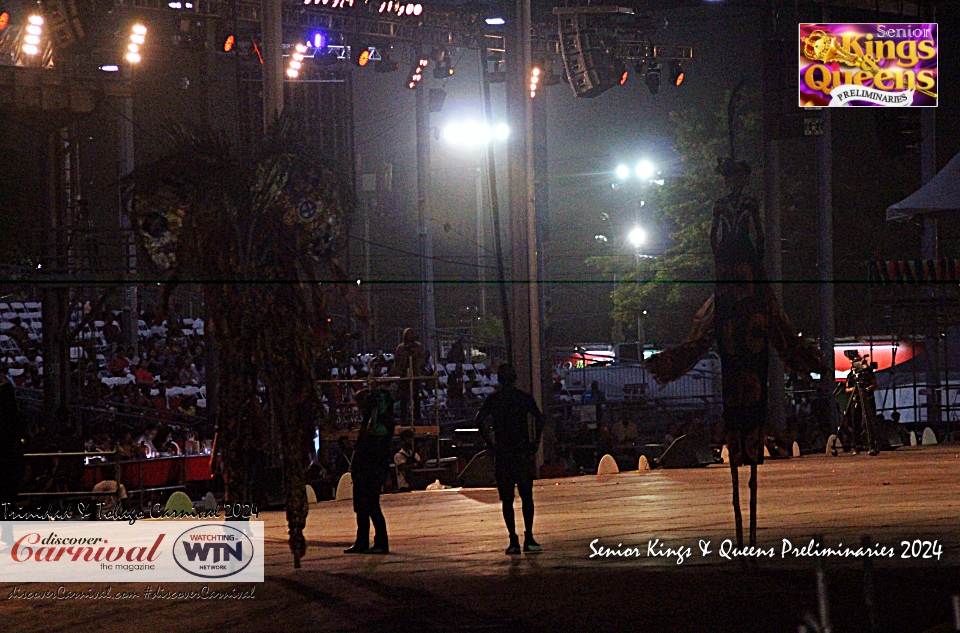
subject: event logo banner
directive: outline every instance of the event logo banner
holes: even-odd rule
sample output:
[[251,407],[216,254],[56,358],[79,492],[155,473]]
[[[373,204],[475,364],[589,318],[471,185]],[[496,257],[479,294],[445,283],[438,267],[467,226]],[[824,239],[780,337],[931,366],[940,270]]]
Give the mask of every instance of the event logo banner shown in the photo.
[[799,103],[800,107],[879,106],[896,107],[937,105],[938,81],[937,58],[937,23],[908,24],[799,24]]
[[264,582],[263,522],[257,521],[213,522],[172,520],[128,522],[116,521],[57,521],[35,522],[3,521],[0,525],[0,583],[55,582]]

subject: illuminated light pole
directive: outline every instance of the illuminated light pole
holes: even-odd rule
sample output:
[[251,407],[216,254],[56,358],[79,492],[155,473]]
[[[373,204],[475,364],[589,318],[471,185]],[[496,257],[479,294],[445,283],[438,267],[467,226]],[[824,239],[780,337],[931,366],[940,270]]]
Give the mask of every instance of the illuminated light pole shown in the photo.
[[[142,61],[141,48],[145,43],[147,29],[143,24],[135,23],[131,28],[125,56],[126,64],[122,65],[121,71],[127,90],[123,98],[123,106],[120,124],[120,176],[122,183],[133,173],[135,166],[133,87],[133,67]],[[130,277],[135,276],[137,272],[136,244],[134,240],[131,207],[132,201],[128,191],[122,185],[119,197],[119,220],[125,246],[125,270]],[[138,349],[139,339],[139,315],[137,285],[129,284],[124,287],[124,304],[122,316],[122,329],[126,346]]]
[[[450,145],[484,148],[493,141],[505,141],[509,136],[509,128],[504,122],[491,126],[474,122],[448,124],[443,130],[443,137]],[[479,165],[476,169],[476,213],[477,235],[476,239],[477,253],[477,272],[480,289],[481,315],[486,318],[486,291],[484,262],[486,255],[485,243],[486,239],[483,217],[483,171],[481,154],[478,158]]]

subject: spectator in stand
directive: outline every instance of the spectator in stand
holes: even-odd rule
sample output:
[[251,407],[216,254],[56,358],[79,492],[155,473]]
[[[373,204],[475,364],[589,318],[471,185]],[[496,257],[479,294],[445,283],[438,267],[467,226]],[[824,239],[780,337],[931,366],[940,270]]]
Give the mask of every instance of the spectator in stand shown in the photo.
[[420,455],[416,452],[414,433],[410,430],[405,430],[401,435],[402,445],[400,449],[394,456],[393,461],[396,466],[398,491],[409,491],[410,487],[407,477],[410,471],[423,465],[423,460]]
[[158,456],[159,452],[154,444],[154,440],[158,434],[158,427],[154,424],[150,423],[146,428],[143,434],[136,440],[135,444],[142,447],[143,457],[152,458]]
[[154,384],[154,376],[145,365],[140,365],[135,372],[135,380],[138,385],[142,385],[149,386]]
[[128,360],[122,351],[118,351],[109,361],[107,366],[107,370],[113,377],[122,377],[126,375],[130,364]]
[[[394,375],[405,378],[414,378],[424,375],[425,367],[428,360],[427,353],[413,328],[406,328],[403,333],[403,342],[396,348],[394,360]],[[411,387],[410,382],[401,382],[398,386],[398,399],[400,403],[401,417],[400,425],[410,425],[409,409],[411,398]],[[420,419],[420,408],[419,385],[417,381],[413,381],[412,393],[413,407],[413,421],[415,425]]]

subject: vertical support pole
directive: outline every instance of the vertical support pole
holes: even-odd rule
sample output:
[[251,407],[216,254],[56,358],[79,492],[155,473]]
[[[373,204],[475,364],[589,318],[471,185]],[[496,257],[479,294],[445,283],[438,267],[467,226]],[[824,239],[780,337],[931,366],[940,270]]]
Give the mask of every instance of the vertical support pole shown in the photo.
[[[536,231],[537,267],[539,290],[539,321],[542,325],[539,334],[541,360],[539,369],[541,386],[541,395],[549,393],[552,376],[551,354],[552,344],[551,306],[549,294],[549,286],[544,283],[547,278],[547,246],[550,242],[549,219],[549,169],[547,135],[548,107],[547,92],[542,89],[532,101],[532,152],[534,183],[533,193]],[[540,402],[545,408],[548,403]]]
[[[930,323],[924,333],[925,340],[927,404],[926,408],[928,425],[938,424],[941,420],[940,396],[941,356],[941,340],[936,320],[939,310],[932,310],[934,323]],[[936,175],[936,108],[926,107],[921,109],[921,180],[924,185]],[[938,222],[936,218],[924,217],[922,221],[922,255],[924,259],[934,260],[938,258]],[[931,285],[926,294],[933,308],[937,295],[937,289]]]
[[477,275],[479,287],[480,305],[480,314],[485,319],[487,314],[486,297],[485,274],[484,264],[485,262],[485,229],[483,215],[483,186],[482,167],[478,164],[476,171],[476,227]]
[[[830,399],[834,387],[835,375],[834,347],[835,343],[834,295],[833,234],[832,185],[832,146],[831,113],[829,108],[824,108],[822,112],[823,122],[823,132],[817,148],[818,192],[817,216],[818,222],[818,253],[820,316],[820,346],[827,374],[821,377],[821,385],[824,395]],[[835,409],[831,400],[829,424],[834,427]]]
[[264,132],[268,131],[276,118],[280,117],[284,111],[282,36],[282,21],[281,0],[262,0],[263,18],[262,30],[263,34],[263,116]]
[[[486,164],[489,187],[488,191],[491,207],[491,214],[499,294],[507,360],[512,362],[514,357],[512,322],[505,272],[500,215],[499,195],[496,174],[496,165],[494,147],[492,143],[488,143],[486,147]],[[492,111],[490,93],[490,84],[487,69],[487,58],[488,52],[485,46],[481,46],[479,53],[483,94],[483,104],[484,120],[488,129],[492,129]]]
[[[774,294],[779,304],[783,307],[781,228],[781,210],[779,200],[780,189],[779,176],[779,143],[768,136],[764,143],[764,196],[765,264],[767,276],[771,281]],[[785,403],[784,364],[778,354],[771,347],[768,369],[768,418],[775,428],[781,431],[785,430]]]
[[519,0],[507,20],[505,41],[507,69],[506,86],[506,102],[507,118],[510,131],[508,154],[508,167],[513,285],[511,287],[511,314],[513,326],[513,362],[518,374],[518,387],[531,392],[538,403],[541,399],[539,320],[539,290],[537,268],[536,219],[534,200],[534,173],[532,143],[533,111],[528,89],[528,74],[531,68],[531,25],[530,0]]
[[[132,228],[131,206],[132,202],[129,185],[125,180],[133,173],[135,166],[133,87],[132,67],[128,62],[121,67],[127,91],[123,98],[120,126],[120,160],[119,223],[123,248],[123,270],[128,277],[137,273],[136,248]],[[123,287],[123,307],[121,327],[123,332],[125,345],[137,350],[139,339],[138,330],[139,314],[137,288],[133,283]]]
[[[66,318],[66,287],[44,284],[41,297],[42,311],[44,393],[43,398],[44,421],[49,425],[45,429],[64,434],[68,430],[55,426],[66,422],[59,414],[68,405],[69,389],[69,347],[65,344],[60,327]],[[46,151],[47,160],[46,233],[47,242],[45,264],[49,271],[57,275],[65,272],[64,257],[66,249],[63,216],[64,205],[61,176],[63,144],[60,130],[55,129],[48,132]]]
[[424,345],[431,358],[437,359],[435,336],[436,332],[434,294],[434,279],[432,233],[429,226],[430,212],[429,197],[431,184],[430,163],[430,135],[428,94],[424,85],[415,88],[416,112],[417,193],[417,204],[418,238],[421,261],[421,299],[422,333]]

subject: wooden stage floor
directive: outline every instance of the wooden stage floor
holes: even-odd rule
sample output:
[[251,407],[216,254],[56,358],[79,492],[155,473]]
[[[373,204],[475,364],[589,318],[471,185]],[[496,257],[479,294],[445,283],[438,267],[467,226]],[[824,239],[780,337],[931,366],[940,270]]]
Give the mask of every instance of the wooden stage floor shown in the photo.
[[[504,556],[507,539],[494,489],[450,490],[387,495],[382,502],[390,533],[390,556],[346,556],[341,551],[352,542],[356,523],[349,500],[312,505],[307,530],[309,550],[301,570],[294,570],[286,544],[283,512],[261,513],[266,525],[266,580],[249,601],[21,601],[7,599],[11,586],[0,587],[0,631],[63,631],[383,631],[387,632],[482,631],[795,631],[806,611],[816,612],[815,557],[783,552],[785,539],[798,548],[813,540],[834,550],[859,547],[861,536],[869,534],[871,545],[890,548],[895,556],[871,559],[880,631],[953,631],[950,596],[960,591],[960,445],[906,448],[872,457],[866,455],[816,456],[766,462],[759,470],[759,546],[774,556],[722,557],[723,540],[733,538],[730,474],[726,467],[641,472],[538,481],[534,493],[537,506],[535,532],[545,551],[537,555]],[[832,555],[824,558],[834,631],[870,631],[864,601],[864,559]],[[590,556],[600,547],[637,550],[638,557]],[[919,546],[904,560],[902,541],[936,542],[937,547]],[[741,497],[747,522],[747,469],[741,470]],[[648,555],[653,551],[674,550],[661,557]]]

